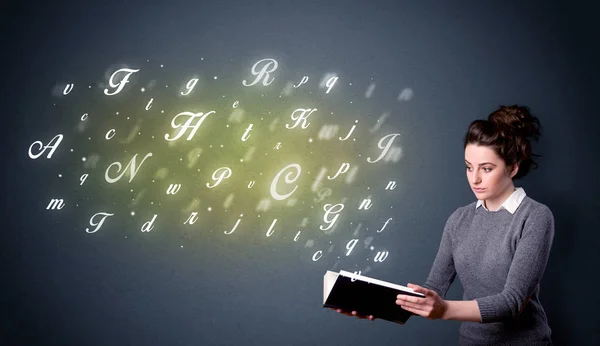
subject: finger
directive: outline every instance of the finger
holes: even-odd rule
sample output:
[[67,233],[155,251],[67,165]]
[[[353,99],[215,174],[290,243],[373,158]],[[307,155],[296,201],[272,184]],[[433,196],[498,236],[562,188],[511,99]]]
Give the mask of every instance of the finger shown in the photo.
[[403,303],[399,304],[402,308],[409,307],[415,309],[423,310],[423,306],[421,306],[421,305],[409,302],[401,302]]
[[357,311],[352,311],[352,315],[358,318],[365,318],[364,316],[360,315],[359,315]]
[[413,297],[405,295],[398,295],[397,300],[415,303],[419,304],[423,304],[428,300],[424,298]]
[[418,285],[410,284],[411,286],[408,287],[412,288],[415,292],[420,293],[427,295],[429,295],[432,291],[426,288],[422,287]]
[[402,305],[401,307],[405,310],[406,310],[420,316],[426,316],[427,314],[427,312],[425,311],[414,307]]

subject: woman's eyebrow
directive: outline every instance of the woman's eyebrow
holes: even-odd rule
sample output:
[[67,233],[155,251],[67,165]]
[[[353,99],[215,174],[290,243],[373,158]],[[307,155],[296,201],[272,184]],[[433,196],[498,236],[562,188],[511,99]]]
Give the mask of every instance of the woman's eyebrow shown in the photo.
[[[480,164],[477,166],[482,166],[488,164],[493,166],[496,167],[496,165],[490,162],[485,162]],[[466,160],[465,161],[466,163],[471,164],[471,163]]]

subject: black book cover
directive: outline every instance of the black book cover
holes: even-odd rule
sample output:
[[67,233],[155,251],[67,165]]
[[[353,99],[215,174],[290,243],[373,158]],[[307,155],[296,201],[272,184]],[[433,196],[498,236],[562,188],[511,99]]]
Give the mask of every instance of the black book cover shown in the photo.
[[377,318],[399,323],[405,323],[413,313],[403,309],[395,303],[398,294],[403,294],[418,297],[424,297],[419,293],[414,293],[369,282],[363,281],[339,274],[338,274],[332,289],[324,299],[323,307],[341,309],[345,311],[357,311],[358,314],[367,316],[372,315]]

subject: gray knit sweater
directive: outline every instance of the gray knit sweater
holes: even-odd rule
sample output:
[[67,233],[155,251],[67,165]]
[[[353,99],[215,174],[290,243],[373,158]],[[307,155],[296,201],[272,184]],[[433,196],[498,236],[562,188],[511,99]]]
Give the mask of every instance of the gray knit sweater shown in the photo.
[[553,215],[547,206],[526,196],[513,214],[503,208],[496,211],[489,211],[482,207],[476,208],[476,202],[457,209],[449,218],[445,226],[438,252],[424,287],[434,290],[443,298],[457,274],[464,289],[463,300],[476,300],[481,314],[481,322],[462,322],[459,332],[459,345],[499,344],[522,345],[544,345],[551,344],[551,333],[544,310],[539,300],[540,282],[546,267],[554,235],[554,220]]

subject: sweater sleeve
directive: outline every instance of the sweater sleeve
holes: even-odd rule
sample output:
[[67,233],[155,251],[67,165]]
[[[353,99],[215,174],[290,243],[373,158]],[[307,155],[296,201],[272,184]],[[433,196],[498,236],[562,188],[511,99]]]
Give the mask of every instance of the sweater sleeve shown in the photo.
[[456,272],[454,264],[452,242],[452,235],[451,233],[454,228],[456,216],[459,210],[457,210],[449,217],[445,225],[437,254],[427,279],[425,283],[421,286],[436,291],[441,298],[444,298],[448,289],[454,280],[456,275]]
[[518,316],[529,299],[534,293],[541,280],[547,264],[554,236],[554,218],[549,208],[544,206],[527,219],[523,227],[507,277],[503,290],[498,294],[488,296],[475,299],[478,304],[481,316],[481,323],[487,323],[496,322]]

